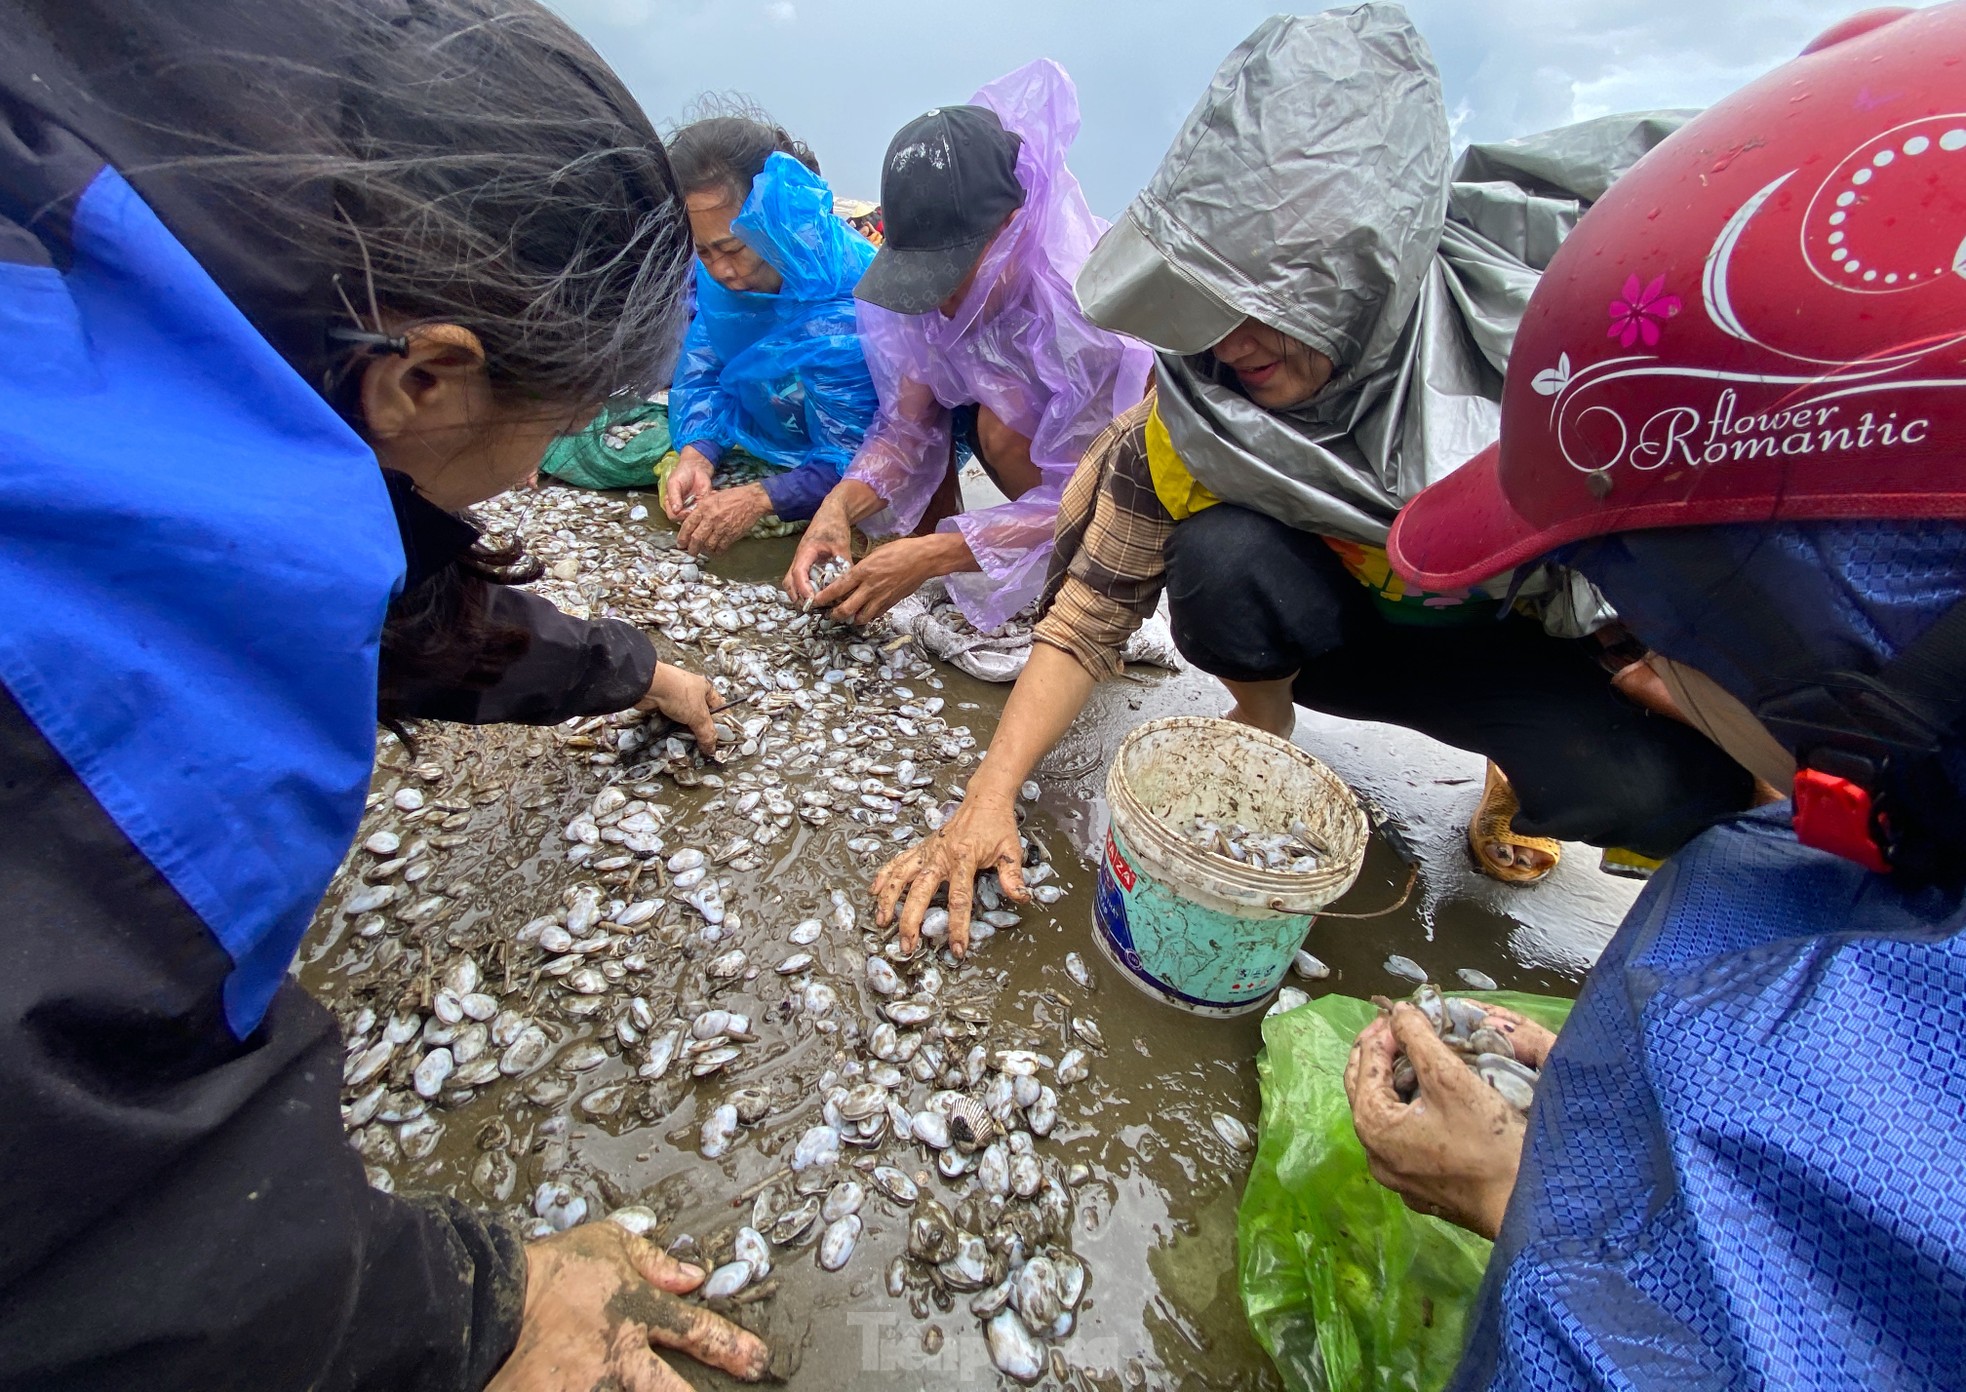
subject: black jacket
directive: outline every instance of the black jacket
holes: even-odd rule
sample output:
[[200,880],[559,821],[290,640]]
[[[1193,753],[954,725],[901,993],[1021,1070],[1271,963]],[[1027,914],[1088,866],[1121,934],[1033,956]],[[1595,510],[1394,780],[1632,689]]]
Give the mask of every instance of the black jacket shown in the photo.
[[[517,629],[529,635],[525,651],[486,689],[432,681],[390,680],[385,654],[385,682],[399,695],[411,717],[475,724],[504,723],[553,724],[576,716],[616,712],[632,706],[647,693],[657,662],[652,642],[641,631],[618,619],[582,620],[567,614],[542,597],[507,585],[487,585],[487,629]],[[470,548],[480,535],[474,526],[422,499],[404,474],[385,472],[406,556],[405,595],[412,597],[418,586],[442,582],[442,571]]]
[[0,1182],[13,1210],[0,1251],[0,1388],[48,1389],[459,1389],[479,1389],[512,1348],[523,1291],[523,1253],[511,1228],[450,1200],[407,1201],[373,1191],[343,1133],[338,1104],[344,1051],[333,1018],[295,985],[283,985],[259,1029],[239,1042],[220,1013],[219,986],[232,965],[203,922],[133,846],[4,690],[0,697],[0,965]]

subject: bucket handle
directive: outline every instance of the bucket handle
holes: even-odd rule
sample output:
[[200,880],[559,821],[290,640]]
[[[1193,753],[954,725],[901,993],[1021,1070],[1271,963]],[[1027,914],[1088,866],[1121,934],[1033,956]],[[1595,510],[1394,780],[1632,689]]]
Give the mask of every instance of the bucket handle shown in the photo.
[[[1322,917],[1350,920],[1366,920],[1389,916],[1405,907],[1417,883],[1419,864],[1414,862],[1409,865],[1409,872],[1405,885],[1396,901],[1384,908],[1363,913],[1349,913],[1322,911],[1311,916],[1308,924],[1313,925]],[[1271,907],[1277,909],[1285,907],[1280,901],[1272,901]]]

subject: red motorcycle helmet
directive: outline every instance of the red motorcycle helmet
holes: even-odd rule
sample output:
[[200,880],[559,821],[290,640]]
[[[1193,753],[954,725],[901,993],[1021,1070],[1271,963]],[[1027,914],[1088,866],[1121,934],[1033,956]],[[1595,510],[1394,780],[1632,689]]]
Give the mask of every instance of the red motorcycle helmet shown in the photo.
[[1393,566],[1413,584],[1438,591],[1466,587],[1586,537],[1645,528],[1844,518],[1966,519],[1966,2],[1917,10],[1872,11],[1842,22],[1797,58],[1707,110],[1642,159],[1582,219],[1541,278],[1516,337],[1503,397],[1500,442],[1415,498],[1396,520],[1388,546]]
[[[1647,155],[1588,212],[1542,276],[1518,332],[1504,389],[1500,442],[1415,498],[1394,522],[1388,546],[1393,567],[1418,587],[1463,588],[1585,538],[1648,528],[1841,519],[1966,519],[1966,0],[1926,9],[1871,11],[1840,23],[1796,59],[1712,107]],[[1966,724],[1966,605],[1960,605],[1881,673],[1833,672],[1757,704],[1756,712],[1798,755],[1793,824],[1801,842],[1916,880],[1965,878],[1966,807],[1939,759],[1940,742]]]

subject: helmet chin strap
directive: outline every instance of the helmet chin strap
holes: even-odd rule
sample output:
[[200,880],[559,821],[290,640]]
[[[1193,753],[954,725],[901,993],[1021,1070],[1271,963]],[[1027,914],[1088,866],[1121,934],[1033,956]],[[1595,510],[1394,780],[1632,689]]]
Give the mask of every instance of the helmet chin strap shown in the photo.
[[1944,752],[1966,724],[1966,601],[1950,607],[1924,634],[1873,675],[1837,671],[1756,702],[1756,713],[1777,739],[1797,752],[1799,767],[1795,783],[1795,825],[1799,840],[1908,882],[1956,885],[1966,880],[1966,800],[1942,766]]

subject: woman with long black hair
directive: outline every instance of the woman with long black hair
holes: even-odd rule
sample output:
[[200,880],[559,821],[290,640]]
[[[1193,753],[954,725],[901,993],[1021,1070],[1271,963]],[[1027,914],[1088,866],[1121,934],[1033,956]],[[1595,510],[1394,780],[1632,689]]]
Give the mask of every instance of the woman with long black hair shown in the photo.
[[660,143],[642,112],[596,55],[533,0],[0,1],[0,737],[0,1097],[0,1181],[19,1201],[0,1255],[0,1387],[644,1389],[681,1386],[652,1345],[683,1349],[745,1378],[762,1376],[767,1352],[754,1337],[676,1298],[702,1277],[611,1225],[588,1225],[526,1248],[505,1222],[448,1200],[376,1193],[341,1133],[341,1046],[331,1017],[287,978],[294,950],[362,815],[379,697],[385,716],[544,722],[643,702],[713,739],[708,683],[667,665],[626,625],[578,622],[503,582],[526,574],[517,554],[485,547],[460,511],[525,479],[549,440],[619,393],[653,387],[676,335],[689,232]]

